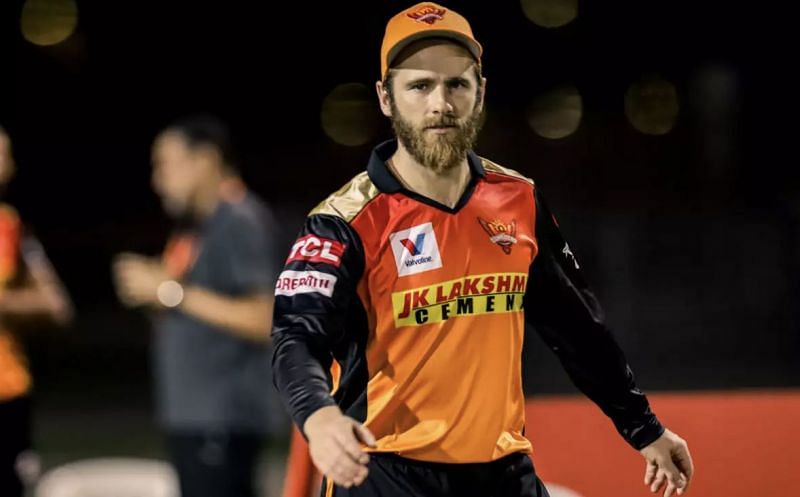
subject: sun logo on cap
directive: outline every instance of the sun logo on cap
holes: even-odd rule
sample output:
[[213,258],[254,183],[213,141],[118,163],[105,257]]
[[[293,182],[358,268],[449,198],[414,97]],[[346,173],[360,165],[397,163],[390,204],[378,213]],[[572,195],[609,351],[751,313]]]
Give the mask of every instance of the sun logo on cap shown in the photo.
[[425,23],[431,25],[443,19],[447,10],[428,5],[430,6],[424,6],[412,12],[407,13],[407,16],[416,21]]

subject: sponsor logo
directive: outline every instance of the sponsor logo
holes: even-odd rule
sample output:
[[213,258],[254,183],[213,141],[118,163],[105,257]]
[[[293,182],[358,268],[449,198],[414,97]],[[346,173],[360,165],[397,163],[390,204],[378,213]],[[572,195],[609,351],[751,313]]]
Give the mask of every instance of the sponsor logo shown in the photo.
[[516,234],[516,221],[512,220],[509,224],[496,219],[492,221],[487,221],[479,217],[477,217],[479,223],[489,236],[491,241],[499,246],[507,256],[511,253],[512,246],[517,243]]
[[416,21],[432,25],[437,22],[443,20],[446,10],[429,5],[426,5],[414,11],[407,13],[408,17]]
[[311,293],[318,293],[328,297],[332,297],[337,279],[337,276],[317,271],[300,271],[284,270],[279,277],[276,286],[275,295],[293,296],[298,294]]
[[564,243],[566,244],[562,250],[562,254],[569,260],[570,258],[574,264],[575,268],[576,269],[580,269],[579,265],[574,255],[570,249],[568,243]]
[[399,276],[404,276],[431,270],[442,267],[442,262],[436,238],[431,223],[426,223],[393,233],[389,237]]
[[415,242],[413,242],[409,239],[404,239],[400,240],[401,244],[414,256],[422,254],[421,253],[424,243],[425,233],[420,233],[416,238]]
[[341,263],[341,258],[345,249],[345,245],[338,241],[325,238],[314,235],[307,235],[298,239],[293,245],[286,263],[295,261],[318,262],[330,264],[335,267],[339,267]]
[[392,293],[393,316],[396,327],[407,326],[416,326],[441,322],[456,317],[484,314],[518,312],[522,311],[527,279],[527,273],[496,273],[492,274],[472,275],[424,287]]

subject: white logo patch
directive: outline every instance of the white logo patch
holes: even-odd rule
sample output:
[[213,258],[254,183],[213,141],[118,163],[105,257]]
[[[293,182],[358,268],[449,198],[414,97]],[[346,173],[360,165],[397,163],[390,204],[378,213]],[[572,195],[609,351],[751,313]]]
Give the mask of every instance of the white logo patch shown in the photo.
[[442,261],[432,224],[428,222],[408,229],[393,233],[389,237],[399,276],[404,276],[431,270],[442,267]]
[[300,271],[286,270],[281,273],[278,279],[276,286],[275,295],[291,296],[304,293],[319,293],[328,297],[332,297],[337,278],[337,276],[317,271]]

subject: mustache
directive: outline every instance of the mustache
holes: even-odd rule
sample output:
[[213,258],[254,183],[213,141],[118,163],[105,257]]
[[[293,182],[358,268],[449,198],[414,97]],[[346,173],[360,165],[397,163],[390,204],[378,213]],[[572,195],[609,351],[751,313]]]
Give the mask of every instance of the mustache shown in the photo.
[[449,127],[456,128],[460,127],[456,118],[452,117],[444,117],[436,119],[427,121],[424,124],[424,129],[434,128]]

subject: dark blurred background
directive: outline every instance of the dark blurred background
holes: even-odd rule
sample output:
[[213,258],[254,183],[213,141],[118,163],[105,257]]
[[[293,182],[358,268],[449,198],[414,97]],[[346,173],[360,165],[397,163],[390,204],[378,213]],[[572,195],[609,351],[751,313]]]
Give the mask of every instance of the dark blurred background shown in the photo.
[[[777,11],[719,1],[577,2],[541,1],[442,1],[467,17],[485,50],[487,120],[476,151],[535,180],[548,199],[642,384],[647,391],[796,386],[800,383],[800,314],[795,303],[800,296],[800,206],[795,157],[779,150],[791,147],[791,87],[784,77],[788,63]],[[199,111],[213,112],[229,122],[237,138],[244,178],[280,213],[288,244],[307,210],[364,168],[371,147],[390,136],[390,127],[376,107],[373,87],[379,72],[379,46],[387,18],[413,2],[369,1],[303,3],[77,2],[77,25],[63,42],[45,46],[29,41],[47,31],[38,23],[26,33],[23,0],[0,4],[3,64],[0,121],[12,138],[19,170],[8,197],[42,241],[75,301],[78,318],[70,330],[30,336],[28,345],[37,385],[41,445],[69,452],[70,443],[57,444],[55,425],[91,423],[103,436],[126,430],[126,420],[147,420],[151,409],[147,322],[142,315],[122,309],[114,297],[109,272],[110,257],[125,249],[155,254],[163,248],[169,224],[149,186],[149,145],[157,132],[175,118]],[[527,345],[525,373],[529,394],[573,391],[550,354],[532,339]],[[156,436],[143,427],[143,436],[117,438],[118,452],[147,452]],[[58,9],[60,19],[70,19],[70,2],[37,1]]]

